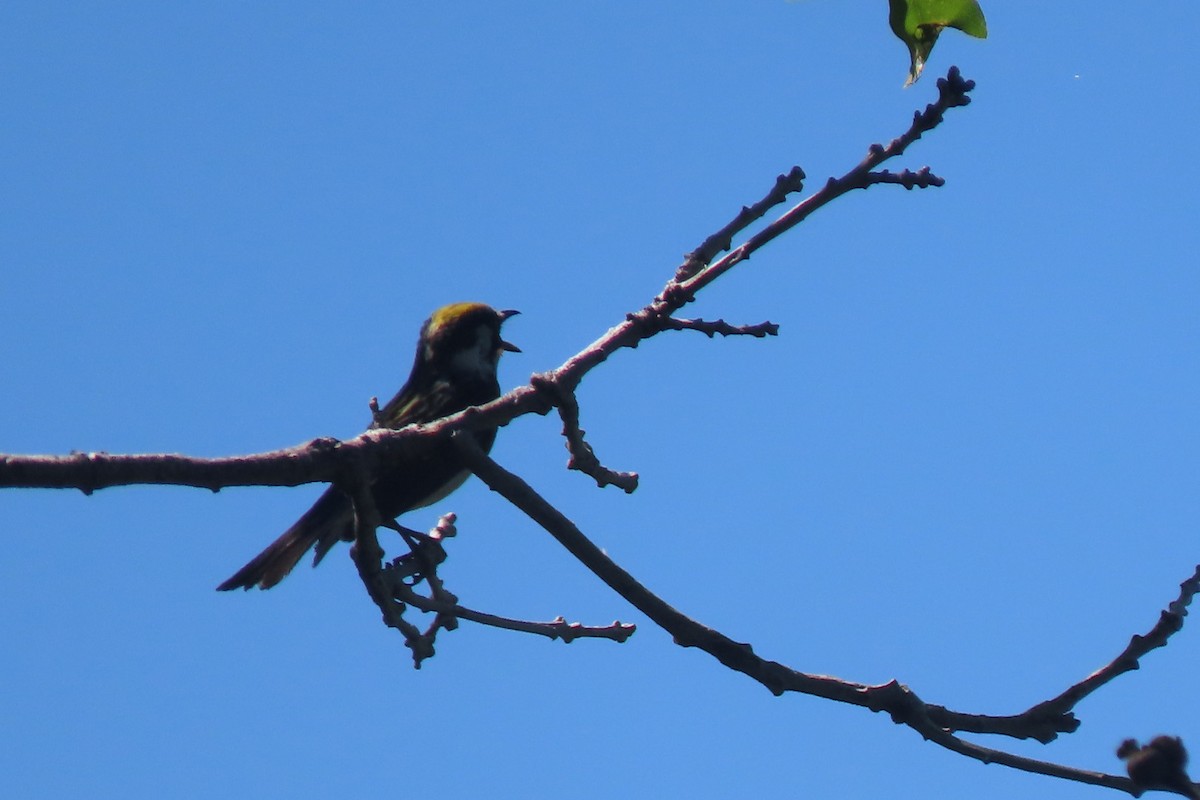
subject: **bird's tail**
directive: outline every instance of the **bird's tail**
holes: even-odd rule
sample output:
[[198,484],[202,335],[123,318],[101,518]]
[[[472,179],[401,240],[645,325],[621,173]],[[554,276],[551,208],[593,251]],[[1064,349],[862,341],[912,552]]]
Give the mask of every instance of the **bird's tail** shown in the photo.
[[309,549],[318,546],[314,566],[337,541],[350,538],[353,530],[353,508],[347,497],[334,487],[330,487],[302,517],[278,538],[231,577],[217,587],[218,592],[241,588],[247,590],[255,586],[265,590],[274,586],[288,575]]

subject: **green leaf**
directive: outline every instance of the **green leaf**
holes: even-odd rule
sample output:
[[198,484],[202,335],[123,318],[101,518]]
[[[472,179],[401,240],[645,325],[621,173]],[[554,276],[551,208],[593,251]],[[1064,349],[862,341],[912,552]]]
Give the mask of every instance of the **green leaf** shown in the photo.
[[986,21],[977,0],[889,0],[890,8],[889,22],[894,33],[909,49],[911,61],[910,74],[904,86],[910,85],[918,79],[924,67],[925,62],[942,30],[947,27],[955,28],[977,38],[987,38]]

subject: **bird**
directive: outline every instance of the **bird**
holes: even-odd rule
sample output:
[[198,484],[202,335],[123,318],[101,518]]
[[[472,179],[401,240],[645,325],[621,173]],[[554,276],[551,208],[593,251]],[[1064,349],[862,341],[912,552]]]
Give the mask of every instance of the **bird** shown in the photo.
[[1136,739],[1125,739],[1117,750],[1117,756],[1125,761],[1129,777],[1139,790],[1153,789],[1174,791],[1195,799],[1200,798],[1200,792],[1187,775],[1186,768],[1188,755],[1180,737],[1160,735],[1155,737],[1146,746],[1140,746]]
[[[502,352],[520,352],[519,348],[501,338],[501,325],[519,311],[498,310],[479,302],[460,302],[438,308],[421,326],[412,371],[399,392],[377,412],[367,430],[381,428],[398,429],[414,423],[428,423],[473,406],[484,404],[501,396],[496,369]],[[259,554],[218,587],[217,591],[273,587],[287,576],[310,549],[315,550],[313,563],[315,567],[338,541],[353,541],[355,512],[351,498],[336,486],[330,486],[307,512]],[[394,463],[382,465],[370,488],[381,519],[391,520],[408,511],[436,503],[458,488],[469,475],[450,441],[444,438],[433,441],[418,440]],[[495,427],[474,432],[481,449],[489,452],[496,436]]]

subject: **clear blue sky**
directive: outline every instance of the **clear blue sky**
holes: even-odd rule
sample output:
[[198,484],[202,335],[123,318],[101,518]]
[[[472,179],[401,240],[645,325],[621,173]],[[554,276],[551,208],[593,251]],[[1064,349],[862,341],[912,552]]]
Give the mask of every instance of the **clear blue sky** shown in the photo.
[[[557,365],[650,298],[690,249],[796,163],[818,184],[902,130],[952,62],[979,83],[974,100],[893,167],[931,165],[947,186],[920,193],[885,187],[845,198],[705,292],[696,314],[782,325],[779,339],[714,341],[678,333],[614,358],[583,384],[584,426],[605,462],[643,475],[632,498],[567,472],[556,419],[525,418],[501,433],[494,455],[546,493],[618,561],[683,611],[798,669],[871,682],[900,679],[929,700],[969,712],[1016,713],[1091,672],[1152,623],[1200,558],[1200,350],[1196,142],[1199,9],[1191,2],[1156,3],[1152,15],[1098,11],[1095,3],[985,2],[990,40],[946,34],[919,85],[903,91],[907,54],[888,30],[884,0],[700,3],[8,3],[0,14],[0,451],[240,454],[360,431],[370,395],[388,396],[405,377],[419,323],[441,303],[473,298],[524,311],[507,332],[525,350],[502,364],[505,387]],[[0,493],[0,795],[25,798],[396,797],[480,798],[1101,797],[1106,792],[965,761],[864,710],[768,692],[655,629],[498,498],[473,482],[437,508],[405,518],[420,529],[451,509],[462,521],[444,577],[466,604],[517,617],[640,624],[631,642],[562,644],[463,624],[419,673],[362,591],[344,549],[268,593],[218,594],[212,588],[290,524],[320,488]],[[996,742],[1049,760],[1113,771],[1118,740],[1171,731],[1200,748],[1195,679],[1200,630],[1191,628],[1079,710],[1084,728],[1050,747]]]

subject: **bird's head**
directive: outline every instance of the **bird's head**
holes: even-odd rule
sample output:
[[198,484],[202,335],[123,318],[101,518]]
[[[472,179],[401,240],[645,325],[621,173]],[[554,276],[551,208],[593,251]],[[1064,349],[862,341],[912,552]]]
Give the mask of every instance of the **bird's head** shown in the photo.
[[520,352],[519,348],[501,339],[500,330],[503,321],[520,312],[512,310],[498,311],[483,303],[462,302],[444,306],[435,311],[422,327],[418,351],[418,363],[437,374],[446,375],[462,380],[495,380],[496,370],[501,353],[505,351]]

